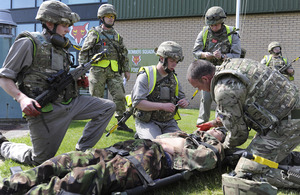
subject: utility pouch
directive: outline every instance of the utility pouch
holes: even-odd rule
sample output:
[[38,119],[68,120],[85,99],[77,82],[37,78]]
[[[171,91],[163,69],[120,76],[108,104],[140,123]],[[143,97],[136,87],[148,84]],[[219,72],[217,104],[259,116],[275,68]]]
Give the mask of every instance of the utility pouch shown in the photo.
[[252,104],[247,104],[244,108],[244,116],[247,122],[251,124],[250,126],[263,135],[265,135],[268,131],[268,130],[273,128],[279,124],[279,121],[277,117],[261,106],[255,103],[250,103]]
[[170,89],[169,87],[161,87],[160,92],[160,100],[171,100]]
[[152,112],[153,111],[144,111],[137,109],[135,109],[134,114],[135,117],[144,122],[149,122],[151,120]]

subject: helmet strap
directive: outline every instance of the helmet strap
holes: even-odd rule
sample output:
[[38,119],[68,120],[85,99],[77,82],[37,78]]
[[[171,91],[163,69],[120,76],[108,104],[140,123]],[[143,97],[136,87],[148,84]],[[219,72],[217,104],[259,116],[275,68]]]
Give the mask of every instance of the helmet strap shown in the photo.
[[172,71],[168,69],[168,60],[167,59],[169,58],[164,58],[163,66],[166,73],[167,71],[168,74],[172,72]]
[[[103,16],[100,20],[101,20],[101,23],[103,23],[106,28],[112,28],[114,26],[114,23],[112,25],[106,23]],[[114,21],[115,22],[115,21]]]

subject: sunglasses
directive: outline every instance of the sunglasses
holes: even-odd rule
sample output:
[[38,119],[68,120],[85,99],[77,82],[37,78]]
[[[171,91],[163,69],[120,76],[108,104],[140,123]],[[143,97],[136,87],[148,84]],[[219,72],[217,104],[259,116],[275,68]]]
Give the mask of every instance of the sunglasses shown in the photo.
[[111,14],[109,15],[105,15],[105,17],[113,19],[115,19],[115,15]]

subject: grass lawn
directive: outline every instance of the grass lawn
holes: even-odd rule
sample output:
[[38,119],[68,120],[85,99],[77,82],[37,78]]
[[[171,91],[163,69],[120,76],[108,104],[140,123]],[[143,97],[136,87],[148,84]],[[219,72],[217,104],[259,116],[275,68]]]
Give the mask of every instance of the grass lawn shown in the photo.
[[[174,194],[178,195],[180,194],[184,195],[188,194],[192,195],[199,194],[203,195],[214,194],[223,194],[221,186],[221,174],[231,171],[229,168],[222,168],[222,170],[212,170],[204,173],[199,172],[192,175],[190,179],[186,181],[181,181],[164,187],[148,193],[146,194],[163,194],[167,195]],[[71,151],[73,151],[78,140],[82,134],[83,128],[87,121],[74,121],[71,125],[56,155],[57,155]],[[198,110],[194,109],[180,109],[181,117],[182,118],[178,123],[180,128],[188,133],[192,133],[196,128],[195,126],[198,114]],[[108,137],[105,136],[106,132],[95,147],[100,148],[107,147],[115,143],[120,141],[124,141],[129,139],[133,139],[134,133],[125,132],[116,130]],[[15,162],[11,160],[6,160],[0,167],[0,175],[2,178],[10,176],[9,168],[13,166],[21,166],[24,171],[31,168],[30,166],[26,166]],[[14,142],[25,143],[31,145],[29,136],[9,140]],[[288,190],[279,190],[279,194],[299,194],[300,191]],[[241,146],[241,148],[245,148],[249,144],[255,133],[254,131],[251,131],[248,139],[246,143]],[[129,127],[135,129],[133,116],[126,122]],[[108,126],[107,129],[108,130],[115,124],[117,123],[117,120],[113,117]],[[300,145],[295,149],[300,152]],[[214,118],[214,112],[212,111],[211,117]]]

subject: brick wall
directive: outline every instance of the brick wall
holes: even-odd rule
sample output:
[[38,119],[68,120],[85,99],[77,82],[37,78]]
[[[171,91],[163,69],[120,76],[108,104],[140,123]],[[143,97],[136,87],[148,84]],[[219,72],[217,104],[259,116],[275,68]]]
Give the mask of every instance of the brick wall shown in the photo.
[[[177,74],[186,95],[190,99],[195,90],[188,82],[186,78],[186,72],[189,65],[193,61],[192,51],[195,39],[205,24],[203,17],[189,17],[187,18],[170,18],[162,19],[140,20],[131,20],[117,21],[115,24],[115,29],[123,36],[125,44],[128,49],[139,48],[154,48],[164,41],[171,40],[180,44],[183,48],[184,55],[185,57],[183,62],[179,63],[176,69]],[[273,41],[278,41],[281,43],[283,56],[287,57],[290,62],[297,57],[300,56],[300,19],[299,21],[300,13],[277,13],[275,14],[263,14],[240,16],[240,28],[241,44],[247,51],[246,57],[249,58],[260,61],[263,57],[263,56],[268,54],[267,48],[269,43]],[[300,85],[300,60],[293,64],[296,72],[295,77],[295,81],[298,86]],[[126,86],[126,93],[129,94],[134,84],[137,75],[134,72]],[[200,95],[198,94],[194,100],[190,101],[190,108],[198,108],[199,106]],[[228,16],[225,24],[233,26],[235,25],[235,16]]]

